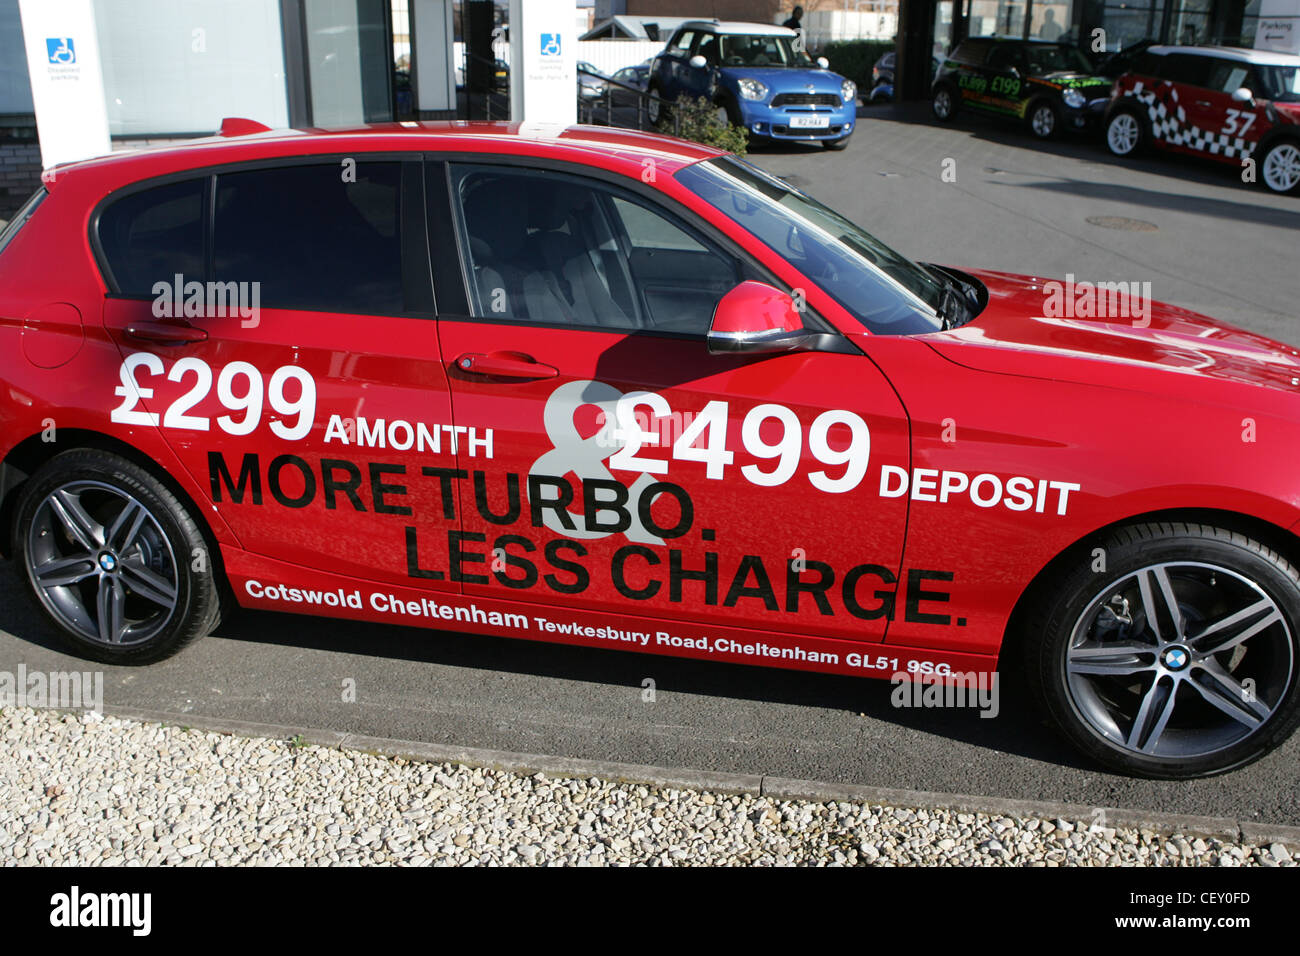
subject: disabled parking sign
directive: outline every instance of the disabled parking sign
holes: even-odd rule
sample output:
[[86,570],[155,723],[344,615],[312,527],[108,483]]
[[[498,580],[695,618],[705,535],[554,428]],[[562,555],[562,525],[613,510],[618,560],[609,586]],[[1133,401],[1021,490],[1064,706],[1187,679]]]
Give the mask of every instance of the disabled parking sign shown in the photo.
[[77,63],[74,44],[72,38],[46,38],[47,54],[49,63],[57,65],[69,65]]
[[561,34],[557,33],[540,33],[541,51],[541,56],[557,56],[561,55]]

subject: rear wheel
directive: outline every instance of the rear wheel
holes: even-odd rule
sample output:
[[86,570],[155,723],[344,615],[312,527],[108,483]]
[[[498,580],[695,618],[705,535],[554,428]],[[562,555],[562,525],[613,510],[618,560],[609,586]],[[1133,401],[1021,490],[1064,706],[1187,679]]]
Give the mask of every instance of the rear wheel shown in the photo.
[[1128,157],[1140,153],[1145,146],[1146,134],[1142,120],[1133,112],[1127,109],[1122,109],[1113,113],[1106,123],[1105,136],[1107,147],[1112,154],[1119,157]]
[[44,612],[76,654],[116,665],[148,663],[169,656],[215,628],[220,618],[220,598],[210,553],[197,523],[174,495],[147,471],[124,458],[99,450],[81,449],[57,455],[36,472],[24,488],[17,512],[18,543],[29,586]]
[[1300,572],[1276,552],[1238,532],[1198,524],[1166,523],[1131,526],[1104,539],[1090,557],[1058,578],[1031,618],[1027,635],[1027,673],[1038,698],[1059,728],[1076,746],[1102,764],[1128,774],[1159,778],[1192,778],[1230,770],[1257,759],[1284,742],[1300,721],[1300,692],[1297,688],[1297,635],[1300,631]]
[[950,84],[944,83],[937,86],[934,91],[932,101],[932,110],[936,118],[942,122],[949,122],[954,118],[958,110],[958,100],[956,90]]
[[1271,191],[1279,193],[1294,193],[1300,191],[1300,141],[1285,139],[1273,143],[1264,153],[1260,168],[1260,180]]
[[650,96],[647,101],[647,117],[650,123],[656,126],[669,118],[669,109],[663,100],[659,87],[652,84],[648,89]]

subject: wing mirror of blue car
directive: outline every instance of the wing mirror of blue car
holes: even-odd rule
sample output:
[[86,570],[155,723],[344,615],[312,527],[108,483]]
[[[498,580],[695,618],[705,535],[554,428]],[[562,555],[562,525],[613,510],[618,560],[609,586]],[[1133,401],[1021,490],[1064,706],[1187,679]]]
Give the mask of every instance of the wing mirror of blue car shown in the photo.
[[827,58],[823,56],[824,57],[818,57],[816,61],[819,67],[823,69],[828,69],[830,64]]
[[716,306],[707,336],[707,347],[711,354],[747,353],[754,354],[791,351],[815,343],[819,336],[805,327],[799,311],[790,295],[766,283],[749,280],[737,285],[722,297]]
[[696,69],[704,69],[707,65],[707,59],[703,56],[698,54],[690,58],[689,63],[690,66]]
[[1231,98],[1234,102],[1252,105],[1254,104],[1253,92],[1248,88],[1243,87],[1237,89],[1231,94]]

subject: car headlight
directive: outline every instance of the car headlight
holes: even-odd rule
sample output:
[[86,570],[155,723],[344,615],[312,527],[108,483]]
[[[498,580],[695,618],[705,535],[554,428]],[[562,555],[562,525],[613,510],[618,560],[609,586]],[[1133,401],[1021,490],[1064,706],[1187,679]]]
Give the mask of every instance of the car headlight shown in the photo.
[[738,81],[738,87],[742,97],[748,100],[760,100],[765,99],[768,93],[768,89],[765,84],[757,80],[749,78],[743,78]]
[[844,80],[841,89],[841,97],[844,104],[850,105],[855,102],[857,93],[857,88],[855,83],[850,80]]
[[1075,89],[1067,89],[1063,94],[1063,100],[1070,108],[1082,108],[1086,103],[1086,99],[1082,93]]

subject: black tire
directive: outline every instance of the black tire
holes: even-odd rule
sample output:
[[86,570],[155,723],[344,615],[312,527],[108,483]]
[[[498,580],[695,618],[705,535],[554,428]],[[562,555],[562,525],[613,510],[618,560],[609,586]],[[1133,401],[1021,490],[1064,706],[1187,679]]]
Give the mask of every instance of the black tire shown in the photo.
[[1258,171],[1257,180],[1265,188],[1277,194],[1300,194],[1300,172],[1297,172],[1297,165],[1300,161],[1300,140],[1284,137],[1276,140],[1268,146],[1261,156]]
[[834,140],[820,140],[821,144],[825,149],[833,151],[841,151],[846,149],[851,138],[851,134]]
[[1106,120],[1104,133],[1107,149],[1111,154],[1120,158],[1130,158],[1140,155],[1147,149],[1150,139],[1148,120],[1139,110],[1127,107],[1119,107]]
[[1059,133],[1061,125],[1061,118],[1059,110],[1050,100],[1041,99],[1031,103],[1025,114],[1025,122],[1030,132],[1035,138],[1046,141],[1055,138]]
[[81,656],[106,663],[132,665],[151,663],[170,656],[215,629],[221,619],[222,603],[215,558],[196,521],[178,499],[147,470],[119,456],[97,449],[77,449],[60,454],[38,469],[23,489],[16,512],[16,549],[33,597],[67,644]]
[[[1079,560],[1043,586],[1027,617],[1023,637],[1027,680],[1045,713],[1077,748],[1102,765],[1129,775],[1166,779],[1198,778],[1237,769],[1263,756],[1284,742],[1300,723],[1300,649],[1300,571],[1277,552],[1240,532],[1200,524],[1162,523],[1127,526],[1095,542],[1097,550],[1083,549]],[[1240,622],[1222,624],[1239,600],[1242,609],[1261,608]],[[1236,646],[1214,651],[1213,647],[1251,631]],[[1094,572],[1100,554],[1105,566]]]
[[941,122],[951,122],[960,111],[960,94],[952,84],[946,82],[935,85],[932,96],[932,111],[935,117]]
[[672,112],[670,104],[662,98],[662,94],[659,87],[655,84],[651,84],[646,91],[654,98],[647,101],[647,118],[652,126],[662,127],[667,121],[671,120]]
[[742,115],[735,101],[728,96],[719,99],[715,105],[724,112],[727,125],[743,127],[744,123]]

